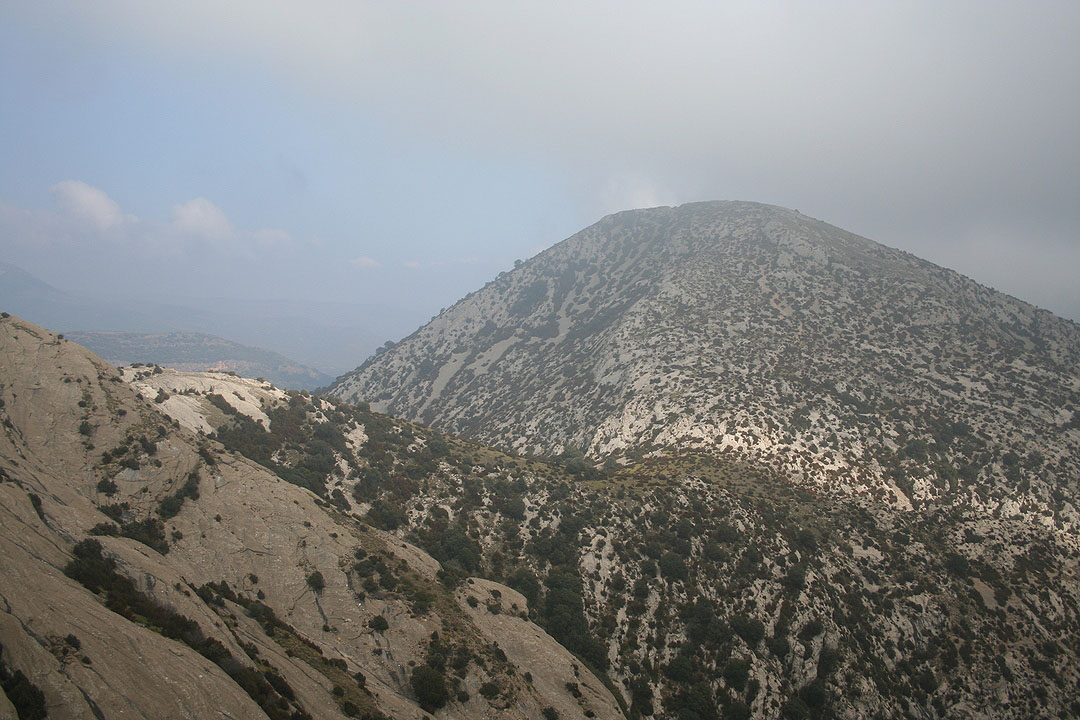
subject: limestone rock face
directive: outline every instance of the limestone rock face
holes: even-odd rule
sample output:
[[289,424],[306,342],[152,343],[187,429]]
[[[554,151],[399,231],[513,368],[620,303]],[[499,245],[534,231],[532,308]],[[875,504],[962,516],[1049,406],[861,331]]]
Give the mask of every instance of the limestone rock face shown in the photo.
[[1080,326],[938,266],[786,209],[753,203],[717,202],[629,211],[609,216],[473,292],[407,338],[336,381],[330,392],[348,400],[367,400],[374,408],[518,452],[552,456],[576,448],[593,458],[642,456],[694,448],[764,463],[829,491],[870,497],[901,509],[928,504],[989,505],[991,510],[1038,519],[1052,516],[1059,527],[1075,531],[1080,521],[1075,501],[1080,475]]
[[[501,693],[493,700],[474,694],[467,702],[448,697],[440,718],[537,718],[548,703],[507,663],[478,662],[492,641],[434,577],[439,564],[420,550],[366,526],[312,493],[198,433],[224,412],[203,396],[182,395],[185,385],[175,381],[161,398],[129,371],[129,380],[86,350],[32,324],[7,315],[0,320],[0,641],[5,668],[22,672],[43,694],[49,717],[97,718],[146,717],[239,718],[286,717],[424,717],[409,678],[429,656],[435,637],[465,658],[458,681],[466,688],[497,681]],[[399,593],[359,590],[351,565],[364,556],[391,567],[425,603],[421,608]],[[77,544],[89,538],[100,544],[100,555],[115,570],[97,591],[65,574]],[[221,383],[220,393],[252,416],[286,396],[264,384],[237,378]],[[116,594],[129,581],[134,593],[159,609],[194,622],[199,630],[172,631],[133,609],[131,597]],[[620,713],[610,695],[591,699],[601,718]],[[519,635],[535,638],[536,627],[514,626],[501,641],[513,647]],[[546,657],[532,656],[534,676],[545,677]],[[12,704],[0,694],[0,715],[11,715]],[[544,652],[566,655],[549,637]],[[603,687],[585,669],[590,686]]]

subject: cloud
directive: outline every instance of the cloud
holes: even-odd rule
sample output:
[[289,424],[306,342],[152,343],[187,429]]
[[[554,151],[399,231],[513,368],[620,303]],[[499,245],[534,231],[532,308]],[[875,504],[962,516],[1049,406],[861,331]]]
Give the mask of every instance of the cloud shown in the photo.
[[218,242],[230,241],[236,236],[236,232],[224,212],[206,198],[200,197],[173,207],[171,229],[181,236],[188,236]]
[[138,220],[135,216],[122,213],[118,204],[103,191],[78,180],[66,180],[51,186],[50,191],[62,213],[79,222],[85,223],[100,233],[136,224]]
[[199,197],[185,203],[174,205],[171,214],[171,222],[168,229],[173,237],[188,242],[192,241],[209,243],[221,247],[227,246],[241,255],[250,256],[256,251],[287,247],[293,244],[292,236],[284,230],[267,228],[251,231],[238,230],[224,212],[212,202],[204,197]]
[[678,204],[679,200],[678,195],[661,189],[657,183],[639,174],[621,173],[608,178],[599,194],[600,203],[596,211],[597,216],[628,209],[647,208]]
[[68,266],[73,274],[90,277],[96,270],[121,268],[132,274],[150,274],[164,262],[175,263],[176,274],[181,274],[183,263],[205,257],[205,250],[212,246],[216,257],[252,262],[258,259],[271,260],[289,256],[296,246],[290,234],[282,229],[264,228],[252,231],[235,227],[223,210],[205,197],[174,205],[168,223],[156,223],[126,212],[103,190],[78,180],[65,180],[52,185],[50,192],[56,204],[56,209],[29,209],[0,201],[0,240],[10,261],[32,268]]
[[382,266],[379,262],[370,257],[364,256],[359,256],[349,261],[351,265],[360,268],[376,268]]

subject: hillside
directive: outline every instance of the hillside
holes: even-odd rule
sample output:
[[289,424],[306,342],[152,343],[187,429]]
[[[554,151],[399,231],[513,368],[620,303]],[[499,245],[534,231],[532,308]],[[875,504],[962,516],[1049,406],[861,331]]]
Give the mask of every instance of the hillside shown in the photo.
[[1080,477],[1080,327],[950,271],[789,210],[752,203],[717,202],[622,212],[606,218],[489,283],[330,387],[334,395],[514,451],[547,456],[571,450],[627,462],[694,449],[769,466],[807,487],[872,499],[897,508],[976,507],[988,515],[1022,516],[1075,536],[1080,522],[1076,503]]
[[94,332],[68,332],[67,337],[89,349],[112,365],[126,365],[134,363],[151,363],[187,371],[213,370],[231,372],[248,377],[263,377],[275,384],[288,388],[311,390],[328,385],[332,378],[317,370],[300,364],[272,351],[243,345],[210,334],[189,332],[156,333]]
[[130,366],[118,373],[85,350],[15,318],[0,319],[1,428],[0,539],[4,556],[0,640],[7,675],[38,688],[52,717],[188,714],[193,717],[422,716],[420,704],[435,718],[509,717],[850,718],[897,717],[1026,717],[1078,713],[1073,690],[1080,679],[1077,537],[1024,519],[949,508],[912,513],[796,487],[792,479],[765,466],[695,451],[600,470],[573,454],[553,463],[517,457],[348,404],[229,375]]
[[[5,312],[0,320],[0,534],[0,603],[0,714],[48,717],[421,718],[423,707],[449,718],[539,718],[548,706],[565,717],[584,708],[599,718],[618,718],[618,707],[605,687],[539,627],[520,617],[525,603],[512,589],[462,575],[447,583],[439,579],[439,564],[424,552],[360,521],[302,485],[320,474],[279,457],[292,482],[225,448],[162,412],[166,394],[146,397],[91,352]],[[305,438],[313,457],[324,458],[319,440],[330,414],[352,427],[350,443],[365,445],[365,430],[328,403],[278,391],[266,383],[210,374],[206,413],[216,423],[239,393],[265,408],[295,443]],[[488,603],[480,614],[465,600],[470,593],[484,594]]]

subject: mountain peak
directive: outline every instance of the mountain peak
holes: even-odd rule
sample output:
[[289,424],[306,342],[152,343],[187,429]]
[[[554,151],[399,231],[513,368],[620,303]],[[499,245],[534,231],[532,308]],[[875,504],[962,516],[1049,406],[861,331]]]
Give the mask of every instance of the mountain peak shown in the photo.
[[[1058,482],[1076,484],[1078,439],[1061,432],[1077,405],[1075,366],[1080,354],[1080,327],[916,257],[784,208],[749,202],[707,202],[613,213],[491,282],[334,385],[331,391],[347,399],[364,399],[380,409],[520,452],[553,455],[577,447],[594,457],[648,454],[679,447],[721,450],[776,466],[820,487],[870,495],[899,506],[957,500],[972,488],[991,493],[1008,486],[999,458],[1009,452],[1039,452],[1056,466],[1033,499]],[[961,423],[968,439],[943,446],[935,460],[916,449],[936,441],[926,423]],[[970,487],[940,477],[962,469]],[[1017,428],[1018,414],[1032,420]]]

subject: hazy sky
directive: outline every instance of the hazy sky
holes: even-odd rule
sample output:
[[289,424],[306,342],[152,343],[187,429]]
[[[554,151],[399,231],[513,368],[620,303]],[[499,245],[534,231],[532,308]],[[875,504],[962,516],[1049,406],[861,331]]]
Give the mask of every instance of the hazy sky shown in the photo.
[[1076,320],[1080,312],[1080,2],[617,2],[469,3],[96,0],[76,3],[29,0],[0,4],[0,251],[4,259],[74,293],[148,294],[157,299],[264,299],[379,304],[377,320],[402,335],[499,272],[617,209],[713,199],[747,199],[779,204],[919,255]]

